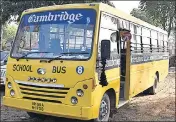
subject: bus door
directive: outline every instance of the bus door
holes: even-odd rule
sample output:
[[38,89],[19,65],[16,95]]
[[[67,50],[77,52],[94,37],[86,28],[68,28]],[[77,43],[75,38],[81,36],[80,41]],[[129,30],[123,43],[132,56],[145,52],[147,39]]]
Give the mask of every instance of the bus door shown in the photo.
[[131,36],[130,31],[126,30],[121,30],[119,31],[120,35],[120,47],[121,51],[120,56],[121,54],[120,58],[121,56],[120,61],[120,71],[121,75],[120,76],[121,81],[120,84],[120,100],[128,100],[129,96],[129,84],[130,80],[129,82],[130,78],[129,80],[130,66],[130,44]]

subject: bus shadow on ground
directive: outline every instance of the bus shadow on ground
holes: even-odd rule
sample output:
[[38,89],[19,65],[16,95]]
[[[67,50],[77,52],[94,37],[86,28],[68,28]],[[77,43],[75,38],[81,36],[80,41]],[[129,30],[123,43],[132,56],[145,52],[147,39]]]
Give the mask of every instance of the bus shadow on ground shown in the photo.
[[52,116],[48,117],[44,120],[43,120],[36,118],[26,120],[26,121],[24,119],[24,122],[89,122],[93,122],[93,120],[89,120],[85,121],[87,120],[82,120],[70,119],[59,117],[50,117]]
[[[51,118],[47,118],[46,121],[47,122],[93,122],[93,120],[85,121],[87,120],[80,120],[72,119],[68,119],[60,117],[49,117]],[[45,121],[44,120],[44,122],[45,122]]]

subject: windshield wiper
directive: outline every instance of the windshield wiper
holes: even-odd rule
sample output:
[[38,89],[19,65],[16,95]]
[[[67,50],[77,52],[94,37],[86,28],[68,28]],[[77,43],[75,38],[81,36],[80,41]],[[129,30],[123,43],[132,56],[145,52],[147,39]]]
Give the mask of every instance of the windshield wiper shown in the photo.
[[72,54],[70,55],[75,54],[90,54],[87,52],[65,52],[60,54]]
[[77,54],[90,54],[86,52],[65,52],[63,53],[59,53],[62,54],[54,58],[49,60],[48,63],[52,62],[53,60],[57,60],[62,59],[60,58],[66,54],[72,54],[70,55]]
[[54,60],[58,60],[62,58],[59,58],[63,56],[64,55],[60,55],[56,57],[49,60],[48,59],[48,63],[52,62]]
[[30,54],[37,53],[52,53],[50,52],[29,52],[20,57],[15,60],[20,61],[18,60],[24,58]]

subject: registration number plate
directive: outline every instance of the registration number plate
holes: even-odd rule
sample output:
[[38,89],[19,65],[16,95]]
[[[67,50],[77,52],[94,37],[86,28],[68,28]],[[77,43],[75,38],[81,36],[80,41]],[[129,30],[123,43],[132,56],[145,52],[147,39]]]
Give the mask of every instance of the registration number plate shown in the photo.
[[40,102],[32,102],[32,109],[35,110],[40,111],[44,111],[44,104]]

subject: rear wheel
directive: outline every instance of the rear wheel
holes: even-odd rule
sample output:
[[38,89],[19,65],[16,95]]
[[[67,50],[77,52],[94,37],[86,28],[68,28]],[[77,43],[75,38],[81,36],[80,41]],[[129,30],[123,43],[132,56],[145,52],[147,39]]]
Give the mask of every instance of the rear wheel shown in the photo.
[[99,112],[99,117],[93,121],[96,121],[94,122],[103,121],[108,121],[109,120],[110,112],[110,101],[109,96],[105,93],[101,101]]
[[143,93],[148,94],[149,94],[153,95],[157,93],[157,88],[159,80],[157,76],[155,74],[154,82],[153,86],[148,89]]
[[149,88],[149,94],[152,94],[153,95],[157,93],[157,89],[158,81],[159,81],[156,75],[155,78],[154,85],[153,86]]

